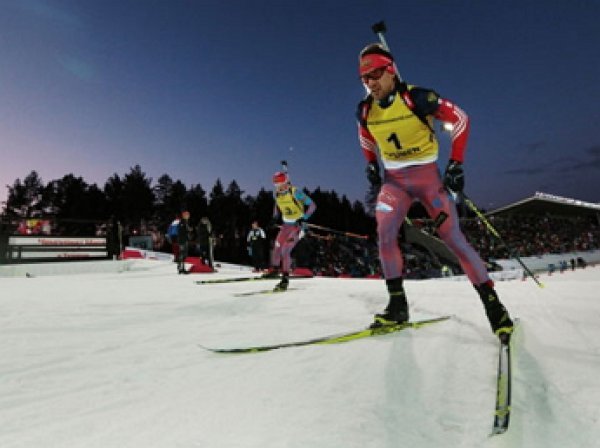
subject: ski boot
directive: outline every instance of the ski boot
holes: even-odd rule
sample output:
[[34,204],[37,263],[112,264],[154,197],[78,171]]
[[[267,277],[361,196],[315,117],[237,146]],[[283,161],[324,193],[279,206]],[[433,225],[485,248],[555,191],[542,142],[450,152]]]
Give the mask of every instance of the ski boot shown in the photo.
[[283,273],[282,277],[279,283],[274,287],[273,291],[276,292],[283,292],[287,290],[288,289],[289,281],[289,277],[287,273]]
[[402,278],[396,278],[394,279],[386,280],[386,282],[389,294],[389,303],[382,314],[375,314],[374,321],[370,326],[370,328],[378,328],[396,325],[408,322],[409,318],[408,306],[404,289],[402,283]]
[[271,267],[267,272],[262,275],[262,278],[269,278],[267,279],[273,278],[271,279],[279,278],[279,269],[275,267]]
[[493,287],[493,281],[489,281],[487,282],[475,287],[480,296],[493,332],[498,336],[501,342],[506,344],[510,341],[510,337],[513,331],[514,326],[508,312],[501,302]]

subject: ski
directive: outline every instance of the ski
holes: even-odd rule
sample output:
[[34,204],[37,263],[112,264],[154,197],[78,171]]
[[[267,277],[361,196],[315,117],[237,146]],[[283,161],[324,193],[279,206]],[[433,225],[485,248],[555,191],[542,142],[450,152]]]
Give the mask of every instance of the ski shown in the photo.
[[299,290],[301,288],[295,288],[291,287],[286,290],[281,290],[267,289],[255,291],[245,292],[233,294],[236,297],[245,297],[257,295],[263,295],[276,294],[283,293],[287,291]]
[[238,348],[211,348],[200,345],[200,347],[215,353],[236,354],[255,353],[290,347],[297,347],[311,345],[336,344],[369,337],[389,334],[411,328],[420,328],[427,325],[447,320],[451,316],[443,316],[432,318],[376,328],[370,328],[334,335],[332,335],[299,341],[269,345]]
[[[237,282],[256,281],[275,280],[279,280],[281,277],[266,277],[258,276],[256,277],[239,277],[227,278],[215,279],[201,280],[194,282],[197,284],[213,284],[228,283]],[[300,279],[313,278],[312,276],[290,276],[289,279]]]
[[496,400],[492,435],[503,434],[508,430],[510,420],[512,392],[512,361],[511,350],[514,338],[514,334],[517,328],[518,320],[514,320],[514,326],[513,333],[508,341],[500,341],[497,376],[496,391]]
[[275,280],[278,278],[270,278],[258,276],[256,277],[239,277],[227,278],[215,279],[201,280],[194,282],[197,284],[215,284],[224,283],[237,282],[254,281],[271,280]]

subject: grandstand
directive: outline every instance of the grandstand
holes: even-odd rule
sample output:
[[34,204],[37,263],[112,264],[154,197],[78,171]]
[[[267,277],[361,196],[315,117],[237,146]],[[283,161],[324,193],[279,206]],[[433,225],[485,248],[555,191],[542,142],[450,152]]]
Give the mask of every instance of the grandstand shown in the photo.
[[[575,261],[578,266],[600,263],[600,204],[596,204],[539,192],[533,196],[485,213],[485,215],[497,230],[507,244],[498,241],[475,216],[461,218],[461,226],[467,238],[488,264],[488,270],[496,270],[500,265],[504,270],[521,269],[513,257],[517,253],[533,271],[560,270],[559,266],[570,265]],[[418,253],[425,254],[429,261],[419,263],[423,265],[431,265],[437,268],[447,264],[456,273],[461,271],[456,258],[439,239],[435,238],[435,230],[430,220],[415,220],[419,227],[404,225],[404,240],[411,245],[404,248],[405,256],[410,257],[411,251],[420,261],[424,258]],[[427,270],[421,267],[420,271]]]
[[571,216],[594,216],[600,224],[600,203],[591,203],[540,192],[536,192],[533,196],[485,213],[488,216],[528,215],[532,215]]
[[[517,251],[532,270],[550,272],[559,266],[576,261],[578,266],[600,263],[600,204],[583,201],[540,192],[536,192],[533,196],[485,213],[499,230],[513,250]],[[516,264],[508,256],[498,261],[505,269]],[[493,242],[488,238],[486,248],[488,257],[494,258],[494,252],[489,250]],[[479,242],[486,241],[486,238],[479,238]]]

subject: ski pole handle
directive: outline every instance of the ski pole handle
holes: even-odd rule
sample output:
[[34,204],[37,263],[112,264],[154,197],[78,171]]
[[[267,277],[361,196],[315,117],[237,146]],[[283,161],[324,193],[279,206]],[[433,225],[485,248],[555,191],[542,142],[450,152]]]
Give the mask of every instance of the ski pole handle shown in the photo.
[[[385,50],[391,53],[390,47],[389,47],[385,38],[385,33],[387,30],[384,21],[380,21],[371,26],[374,33],[378,36],[380,42],[383,46]],[[393,67],[397,76],[399,81],[402,82],[403,80],[397,66],[395,62],[393,62]]]
[[382,33],[382,34],[386,32],[386,26],[384,21],[380,21],[372,25],[372,28],[373,32],[377,34]]

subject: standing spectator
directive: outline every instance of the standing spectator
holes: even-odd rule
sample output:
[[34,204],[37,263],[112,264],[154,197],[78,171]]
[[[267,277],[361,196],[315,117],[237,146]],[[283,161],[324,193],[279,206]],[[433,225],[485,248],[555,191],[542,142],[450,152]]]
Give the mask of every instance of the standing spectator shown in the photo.
[[7,262],[9,258],[8,245],[10,234],[8,221],[7,221],[0,217],[0,264]]
[[213,243],[212,226],[207,216],[203,216],[200,221],[197,227],[196,233],[197,237],[197,241],[201,258],[204,264],[209,266],[212,269],[214,269],[213,250]]
[[275,187],[275,204],[273,214],[274,222],[281,216],[283,223],[276,238],[271,259],[272,268],[266,277],[278,277],[281,268],[281,282],[275,287],[275,291],[286,291],[289,284],[289,274],[291,267],[291,252],[300,239],[300,234],[304,229],[306,222],[316,209],[316,205],[309,196],[299,189],[291,185],[287,172],[276,172],[273,177],[273,183]]
[[265,268],[265,253],[264,249],[266,241],[266,236],[264,230],[259,225],[258,221],[252,221],[252,227],[247,236],[248,247],[255,272],[259,272]]
[[[397,241],[398,231],[414,200],[419,200],[433,220],[445,213],[446,218],[438,228],[438,235],[457,256],[464,271],[480,296],[493,332],[505,341],[513,330],[513,324],[505,308],[500,301],[484,264],[477,252],[469,245],[460,229],[455,203],[449,191],[460,195],[464,187],[463,162],[469,128],[469,118],[458,106],[431,90],[408,85],[397,76],[393,55],[379,44],[371,44],[361,51],[359,58],[359,74],[364,85],[370,93],[358,106],[357,117],[359,121],[358,134],[360,145],[367,162],[367,177],[373,187],[380,188],[375,209],[379,242],[379,253],[389,295],[389,302],[384,312],[375,316],[374,327],[398,324],[409,320],[408,304],[403,286],[403,257]],[[438,142],[432,127],[434,119],[453,124],[450,158],[442,182],[436,162],[438,158]],[[384,168],[383,184],[380,174],[378,156]]]
[[178,262],[179,258],[178,233],[179,224],[180,222],[179,215],[175,215],[174,219],[168,227],[165,237],[167,241],[171,246],[174,257],[174,261]]
[[186,274],[184,262],[188,255],[189,245],[191,240],[192,232],[192,228],[189,223],[190,213],[187,211],[183,211],[181,217],[181,219],[179,223],[178,228],[177,239],[179,248],[178,265],[178,274]]
[[567,262],[564,260],[560,260],[559,262],[560,272],[563,273],[567,268]]
[[113,214],[109,222],[109,226],[107,230],[107,244],[108,254],[109,258],[113,259],[117,259],[120,255],[122,249],[121,246],[121,230],[122,232],[121,224]]

